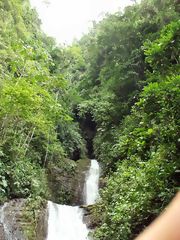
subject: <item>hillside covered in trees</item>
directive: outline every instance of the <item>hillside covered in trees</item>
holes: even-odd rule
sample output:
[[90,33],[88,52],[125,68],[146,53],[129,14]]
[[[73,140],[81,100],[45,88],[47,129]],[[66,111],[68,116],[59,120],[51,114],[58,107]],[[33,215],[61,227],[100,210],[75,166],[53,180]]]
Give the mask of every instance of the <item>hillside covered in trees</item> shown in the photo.
[[[132,239],[157,216],[177,192],[180,186],[179,131],[180,108],[179,47],[180,23],[179,19],[180,3],[175,0],[142,0],[140,4],[135,4],[126,8],[123,12],[107,15],[100,23],[95,23],[92,29],[78,41],[67,47],[57,46],[54,40],[43,33],[40,28],[40,23],[36,11],[31,8],[28,0],[0,0],[0,158],[0,202],[15,198],[26,198],[33,202],[41,202],[51,197],[51,190],[48,181],[48,173],[54,166],[60,168],[64,172],[74,174],[77,160],[86,156],[97,158],[102,166],[102,172],[100,199],[93,209],[92,213],[96,228],[93,239],[102,240],[127,240]],[[68,193],[62,188],[62,197],[59,203],[65,203],[69,201]],[[38,208],[39,204],[31,206]]]

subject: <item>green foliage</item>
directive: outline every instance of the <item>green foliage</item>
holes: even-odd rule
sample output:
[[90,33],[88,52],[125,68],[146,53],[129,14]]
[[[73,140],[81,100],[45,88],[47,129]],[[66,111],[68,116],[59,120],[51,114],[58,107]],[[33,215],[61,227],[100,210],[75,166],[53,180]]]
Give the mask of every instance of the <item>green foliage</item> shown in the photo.
[[[101,193],[101,200],[94,210],[98,225],[94,235],[94,239],[105,240],[114,239],[132,239],[146,226],[150,223],[170,200],[179,187],[179,180],[177,174],[180,166],[178,156],[179,139],[178,135],[180,114],[179,109],[180,83],[178,74],[179,70],[179,24],[178,1],[172,0],[144,0],[139,4],[127,7],[124,12],[108,15],[99,23],[94,23],[92,30],[79,41],[66,48],[56,46],[54,40],[46,36],[40,30],[40,22],[35,11],[31,9],[27,0],[2,0],[0,4],[0,151],[0,202],[15,197],[29,198],[29,209],[25,215],[34,227],[36,223],[33,211],[37,212],[44,198],[48,197],[51,192],[48,187],[47,173],[57,169],[65,175],[74,173],[75,164],[69,160],[77,151],[82,157],[86,153],[85,144],[78,124],[73,119],[82,121],[90,115],[95,127],[93,135],[89,126],[85,126],[94,138],[94,153],[103,166],[106,185]],[[64,203],[70,197],[65,188],[59,187],[59,200]],[[34,238],[32,228],[28,228],[27,233],[29,238]],[[90,124],[91,121],[83,121]]]
[[[152,74],[151,79],[156,77],[157,72],[159,72],[166,75],[169,73],[169,74],[173,73],[174,74],[179,72],[179,48],[180,44],[179,39],[180,21],[173,21],[164,28],[161,32],[161,36],[157,40],[153,42],[149,41],[146,41],[144,45],[145,53],[147,55],[146,60],[146,62],[150,64],[150,65],[153,69],[153,73]],[[157,78],[153,80],[157,81]]]
[[102,194],[103,203],[99,207],[99,212],[102,216],[101,217],[103,223],[96,233],[96,239],[134,239],[135,235],[145,226],[151,222],[160,212],[170,200],[175,193],[175,189],[173,188],[172,175],[177,168],[177,164],[168,155],[168,151],[172,151],[174,147],[167,148],[167,146],[160,146],[147,162],[142,161],[138,156],[133,155],[126,161],[119,165],[117,170],[109,180],[106,188]]
[[39,232],[39,226],[42,227],[40,225],[44,219],[42,221],[42,218],[45,218],[47,213],[46,211],[47,203],[44,199],[38,196],[34,197],[36,198],[30,198],[26,200],[24,208],[22,214],[21,219],[23,222],[23,230],[27,239],[32,240],[37,238],[37,237],[41,238],[41,236],[37,236],[37,232]]
[[139,101],[134,108],[130,117],[129,116],[125,119],[119,139],[119,143],[114,146],[115,151],[118,152],[120,160],[117,165],[117,169],[113,174],[108,181],[107,187],[102,192],[102,201],[97,208],[99,212],[99,216],[102,222],[101,226],[96,232],[95,239],[133,239],[138,232],[153,220],[170,200],[178,188],[179,181],[175,176],[175,172],[179,169],[180,165],[178,157],[178,144],[179,112],[178,105],[180,100],[179,87],[179,77],[175,77],[160,83],[153,83],[144,88]]
[[10,195],[14,197],[22,197],[26,198],[27,197],[38,196],[47,197],[47,183],[46,178],[45,171],[36,165],[31,163],[29,159],[23,159],[25,160],[20,160],[15,162],[14,164],[10,166],[12,169],[11,171],[9,167],[9,182],[11,183],[9,187]]
[[[62,160],[66,157],[71,157],[72,152],[78,148],[83,152],[84,150],[84,143],[80,135],[78,125],[72,124],[72,109],[69,103],[70,96],[69,85],[60,71],[58,71],[58,67],[54,52],[57,48],[54,41],[43,34],[40,29],[40,22],[35,11],[30,8],[29,1],[13,0],[3,1],[0,4],[0,67],[1,71],[0,78],[0,162],[1,166],[0,175],[0,200],[1,202],[8,198],[19,197],[27,197],[34,198],[39,196],[43,198],[48,197],[48,188],[46,171],[51,162],[60,167],[68,172],[71,164]],[[65,144],[64,137],[68,138]]]
[[63,125],[65,124],[60,124],[58,127],[58,138],[62,144],[62,145],[64,148],[65,152],[66,152],[68,157],[73,158],[74,151],[76,151],[76,150],[80,152],[81,157],[84,157],[86,152],[84,139],[83,141],[81,134],[81,133],[78,127],[77,123],[71,123],[69,124]]
[[[143,88],[149,81],[154,82],[163,80],[164,77],[178,71],[178,30],[179,26],[177,8],[177,4],[172,0],[160,1],[142,1],[142,3],[127,7],[124,13],[118,12],[112,15],[108,15],[99,23],[94,23],[93,29],[78,42],[74,46],[76,49],[78,45],[82,50],[77,61],[77,55],[71,51],[73,62],[68,68],[72,71],[73,67],[73,73],[78,72],[78,75],[73,79],[73,83],[84,100],[79,103],[77,108],[81,117],[85,112],[89,112],[92,116],[97,125],[97,132],[94,144],[94,148],[97,158],[105,164],[105,168],[111,168],[110,165],[114,166],[118,158],[114,147],[117,137],[117,130],[126,116],[130,114],[131,108],[139,98],[139,94]],[[81,69],[77,67],[83,56],[85,66]],[[161,50],[157,58],[155,54],[155,47],[160,46]],[[154,56],[154,61],[151,65],[150,61]],[[161,61],[162,67],[158,65],[161,64],[157,61]]]
[[[101,201],[94,210],[99,224],[94,235],[94,239],[112,240],[119,239],[132,239],[159,214],[162,209],[170,200],[176,191],[179,181],[175,171],[179,169],[178,152],[179,141],[178,137],[179,125],[179,79],[178,75],[179,69],[179,24],[178,3],[173,0],[158,1],[154,0],[148,0],[126,8],[124,12],[106,16],[100,23],[94,23],[93,29],[73,46],[80,48],[78,58],[76,53],[70,50],[73,60],[65,70],[74,73],[66,78],[73,80],[73,84],[83,99],[77,106],[78,113],[81,118],[86,118],[87,114],[91,114],[93,120],[96,124],[96,134],[94,140],[94,150],[96,157],[103,165],[107,183],[101,194]],[[83,67],[79,69],[79,61]]]
[[[153,74],[154,82],[147,85],[140,94],[139,99],[131,110],[131,114],[125,118],[123,123],[120,128],[119,139],[110,150],[111,161],[116,159],[115,171],[107,181],[107,185],[101,194],[102,199],[96,209],[99,213],[100,226],[95,233],[95,239],[132,239],[158,215],[178,190],[179,182],[176,172],[180,166],[178,154],[179,138],[178,134],[179,130],[179,120],[180,114],[178,105],[180,101],[180,80],[178,75],[173,71],[175,62],[171,63],[171,59],[167,59],[168,51],[162,51],[161,62],[167,64],[167,68],[163,70],[152,64],[153,71],[152,75],[148,74],[150,78],[146,80],[151,82]],[[154,54],[157,50],[156,43],[162,41],[162,33],[160,37],[146,49],[147,59],[148,63],[153,55],[153,61],[157,61],[159,56]],[[172,26],[177,25],[173,22],[166,26],[162,32],[171,31]],[[170,38],[166,43],[173,41]],[[112,162],[110,166],[114,166]]]

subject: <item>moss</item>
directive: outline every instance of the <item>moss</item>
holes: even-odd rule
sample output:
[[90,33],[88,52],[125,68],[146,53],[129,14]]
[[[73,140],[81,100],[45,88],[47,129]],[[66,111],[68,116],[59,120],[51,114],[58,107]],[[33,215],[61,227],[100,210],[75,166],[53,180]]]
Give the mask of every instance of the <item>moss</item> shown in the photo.
[[33,239],[40,240],[44,240],[46,236],[47,224],[47,201],[39,197],[38,198],[30,199],[27,200],[24,208],[22,214],[22,227],[25,237],[29,240],[35,240]]

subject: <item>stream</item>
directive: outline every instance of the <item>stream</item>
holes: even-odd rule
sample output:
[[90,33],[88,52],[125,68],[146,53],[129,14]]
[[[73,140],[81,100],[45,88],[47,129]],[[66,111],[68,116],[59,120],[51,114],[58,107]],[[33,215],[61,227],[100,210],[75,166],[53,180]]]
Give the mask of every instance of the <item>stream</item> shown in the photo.
[[[48,233],[47,240],[90,240],[88,236],[89,230],[83,222],[83,209],[78,206],[59,205],[49,201],[48,204],[48,212],[49,216],[48,221]],[[95,160],[91,160],[90,168],[86,175],[86,178],[83,191],[84,195],[84,205],[90,205],[95,203],[98,197],[98,187],[100,170],[98,162]]]

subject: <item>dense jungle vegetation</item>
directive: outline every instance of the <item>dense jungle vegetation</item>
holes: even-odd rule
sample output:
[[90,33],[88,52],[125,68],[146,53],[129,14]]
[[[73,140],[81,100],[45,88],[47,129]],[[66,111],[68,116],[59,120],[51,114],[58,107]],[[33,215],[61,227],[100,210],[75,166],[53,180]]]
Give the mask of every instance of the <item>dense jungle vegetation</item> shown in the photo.
[[[178,0],[145,0],[128,7],[122,12],[106,16],[101,22],[95,23],[89,33],[68,47],[57,46],[52,38],[46,36],[40,29],[40,22],[36,12],[31,8],[28,0],[0,0],[0,152],[0,203],[13,198],[46,199],[50,197],[50,191],[48,186],[47,171],[54,165],[68,172],[74,173],[75,164],[74,160],[85,156],[88,152],[94,155],[102,165],[103,170],[101,198],[93,213],[97,226],[93,239],[102,240],[128,240],[133,238],[158,215],[178,190],[180,185],[180,162],[178,149],[180,144],[179,131],[180,108],[179,47],[180,22],[179,17],[180,5]],[[63,191],[63,198],[62,202],[66,202],[66,195]]]

